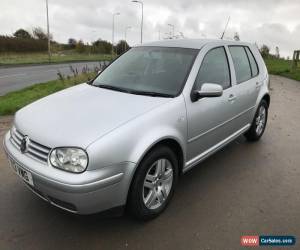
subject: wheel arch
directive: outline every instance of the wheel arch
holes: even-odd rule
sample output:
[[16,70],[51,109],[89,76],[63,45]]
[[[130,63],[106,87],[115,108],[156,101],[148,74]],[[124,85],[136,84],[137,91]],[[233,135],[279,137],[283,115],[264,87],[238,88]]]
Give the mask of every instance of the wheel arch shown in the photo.
[[263,101],[264,99],[267,103],[269,108],[270,104],[270,96],[267,92],[262,98]]
[[172,137],[166,137],[156,141],[149,146],[144,152],[141,156],[137,163],[131,178],[129,187],[127,195],[126,203],[126,205],[128,200],[129,194],[131,191],[132,184],[137,172],[137,170],[140,164],[145,157],[153,150],[157,147],[162,145],[166,145],[175,153],[178,160],[178,165],[179,167],[178,172],[180,176],[184,172],[182,172],[185,161],[184,149],[183,148],[179,141]]
[[145,157],[148,154],[157,147],[162,145],[166,145],[167,146],[175,153],[178,160],[178,162],[179,170],[178,168],[179,173],[182,173],[182,171],[184,164],[185,159],[184,155],[184,151],[182,146],[179,141],[172,137],[168,137],[164,138],[160,138],[162,139],[156,141],[150,145],[149,146],[144,152],[141,156],[136,165],[137,166],[134,172],[135,175],[136,170],[141,162]]

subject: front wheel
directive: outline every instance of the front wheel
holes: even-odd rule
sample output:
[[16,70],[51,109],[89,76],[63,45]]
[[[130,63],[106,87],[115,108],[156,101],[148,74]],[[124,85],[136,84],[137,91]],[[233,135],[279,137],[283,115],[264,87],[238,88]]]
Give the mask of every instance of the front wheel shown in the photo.
[[261,137],[263,134],[267,123],[268,113],[268,105],[266,101],[264,100],[262,100],[259,105],[257,110],[253,121],[249,130],[245,133],[245,137],[250,141],[258,141]]
[[146,155],[146,156],[138,167],[133,181],[131,187],[128,199],[128,204],[130,212],[138,219],[145,220],[151,219],[159,215],[165,209],[172,197],[178,176],[178,162],[176,156],[172,150],[165,146],[159,146]]

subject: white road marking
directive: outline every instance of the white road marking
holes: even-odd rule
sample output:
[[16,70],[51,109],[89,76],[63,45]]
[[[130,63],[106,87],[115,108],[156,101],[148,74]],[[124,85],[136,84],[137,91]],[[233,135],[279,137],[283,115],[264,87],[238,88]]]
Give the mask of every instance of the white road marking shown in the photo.
[[18,73],[20,74],[16,74],[8,75],[0,76],[0,78],[4,78],[18,76],[22,76],[27,74],[25,73]]

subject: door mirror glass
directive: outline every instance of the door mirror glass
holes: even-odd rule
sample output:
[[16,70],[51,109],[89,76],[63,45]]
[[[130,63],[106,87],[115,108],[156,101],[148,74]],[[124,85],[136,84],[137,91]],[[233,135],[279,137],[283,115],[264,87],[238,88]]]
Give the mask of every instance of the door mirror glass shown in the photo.
[[206,97],[218,97],[222,95],[223,93],[223,88],[221,85],[212,83],[203,83],[200,90],[195,90],[194,93],[194,98],[193,98],[195,101],[201,98]]

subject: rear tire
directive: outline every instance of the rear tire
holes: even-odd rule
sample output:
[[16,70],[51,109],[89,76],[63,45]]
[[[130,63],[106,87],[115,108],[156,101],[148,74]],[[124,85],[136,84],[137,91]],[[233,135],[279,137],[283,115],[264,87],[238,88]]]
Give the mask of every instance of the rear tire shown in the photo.
[[258,107],[254,118],[250,128],[245,134],[245,138],[246,137],[248,141],[258,141],[261,137],[263,134],[266,127],[268,115],[268,105],[266,101],[266,100],[263,99],[260,103]]
[[163,145],[155,148],[146,155],[137,168],[130,190],[128,200],[128,208],[130,213],[136,218],[140,220],[148,220],[156,217],[163,212],[172,198],[178,178],[178,160],[174,152],[168,147]]

